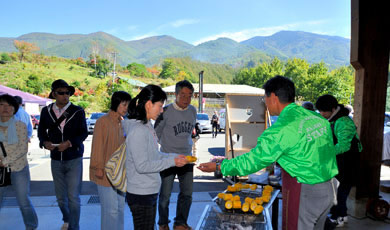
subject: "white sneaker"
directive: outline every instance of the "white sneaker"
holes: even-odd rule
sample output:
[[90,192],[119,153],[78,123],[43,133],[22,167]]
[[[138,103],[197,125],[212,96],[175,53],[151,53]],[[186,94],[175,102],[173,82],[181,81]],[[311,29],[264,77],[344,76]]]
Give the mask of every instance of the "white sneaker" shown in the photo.
[[343,217],[339,217],[335,220],[336,219],[331,219],[330,217],[330,220],[334,225],[336,228],[340,227],[344,227],[342,226],[346,225],[344,224],[348,222],[348,217],[347,216]]
[[69,224],[70,223],[64,222],[63,226],[62,224],[61,230],[68,230]]
[[348,217],[346,216],[342,217],[337,218],[341,220],[345,223],[348,223]]

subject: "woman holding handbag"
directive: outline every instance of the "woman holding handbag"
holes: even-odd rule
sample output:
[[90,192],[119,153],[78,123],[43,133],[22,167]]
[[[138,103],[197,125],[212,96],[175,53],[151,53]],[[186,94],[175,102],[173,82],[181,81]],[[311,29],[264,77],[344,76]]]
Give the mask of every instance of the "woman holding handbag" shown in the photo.
[[[27,230],[36,229],[38,226],[38,219],[34,208],[29,197],[30,189],[30,175],[27,157],[28,146],[27,127],[23,122],[14,120],[14,115],[18,110],[19,106],[14,97],[6,94],[0,96],[0,141],[3,148],[0,148],[0,167],[11,167],[11,185],[14,190],[17,201],[23,217],[23,220]],[[0,203],[1,203],[6,187],[0,187]]]
[[174,166],[181,167],[188,163],[184,155],[161,153],[158,148],[158,143],[157,136],[150,120],[156,120],[159,115],[163,110],[163,105],[167,97],[165,93],[159,86],[153,85],[148,85],[129,103],[129,120],[123,122],[127,136],[126,141],[126,160],[127,188],[126,199],[132,213],[133,218],[134,230],[154,230],[156,214],[158,193],[160,189],[161,183],[160,171]]
[[125,140],[125,134],[124,134],[121,122],[127,113],[128,107],[131,97],[127,92],[121,91],[113,92],[111,99],[111,104],[109,112],[105,115],[101,117],[96,121],[92,142],[90,165],[90,180],[97,184],[98,192],[101,205],[101,230],[124,230],[124,216],[125,194],[115,188],[110,183],[104,171],[106,163],[115,151]]

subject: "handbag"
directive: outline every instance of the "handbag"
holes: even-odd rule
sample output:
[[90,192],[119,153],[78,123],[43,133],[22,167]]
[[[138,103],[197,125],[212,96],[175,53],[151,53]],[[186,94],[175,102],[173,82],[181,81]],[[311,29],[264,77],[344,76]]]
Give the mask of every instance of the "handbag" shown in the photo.
[[[4,166],[0,167],[0,187],[3,187],[11,185],[11,169],[8,167],[2,167]],[[4,146],[2,142],[0,142],[1,148],[3,152],[4,157],[8,156],[7,155]]]
[[105,166],[105,171],[108,178],[113,187],[125,193],[127,188],[126,170],[125,166],[126,156],[126,142],[124,142],[124,143],[120,145],[118,149],[112,154]]

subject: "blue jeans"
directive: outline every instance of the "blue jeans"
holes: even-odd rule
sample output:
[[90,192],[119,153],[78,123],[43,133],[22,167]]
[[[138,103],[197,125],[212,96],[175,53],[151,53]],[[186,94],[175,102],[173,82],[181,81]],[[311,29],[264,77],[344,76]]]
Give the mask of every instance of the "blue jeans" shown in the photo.
[[69,223],[69,230],[79,230],[80,210],[80,196],[82,180],[82,157],[66,161],[51,160],[51,169],[55,188],[55,192],[58,204],[63,216],[63,221]]
[[[11,181],[12,185],[11,185],[15,192],[15,194],[20,210],[22,214],[23,220],[27,230],[34,229],[38,228],[38,220],[37,215],[29,197],[30,195],[30,176],[29,167],[27,164],[22,170],[17,172],[13,171],[11,173]],[[2,200],[6,187],[0,187],[0,205]]]
[[118,190],[112,187],[108,187],[97,185],[99,197],[101,205],[101,230],[124,230],[124,214],[125,194]]
[[169,219],[169,206],[170,198],[174,181],[176,175],[178,175],[180,191],[178,198],[176,212],[176,216],[174,220],[174,225],[182,225],[187,224],[187,220],[192,202],[193,182],[193,164],[188,164],[183,167],[172,167],[165,170],[160,173],[162,182],[159,198],[159,205],[158,209],[159,213],[159,218],[158,225],[166,225],[170,222]]

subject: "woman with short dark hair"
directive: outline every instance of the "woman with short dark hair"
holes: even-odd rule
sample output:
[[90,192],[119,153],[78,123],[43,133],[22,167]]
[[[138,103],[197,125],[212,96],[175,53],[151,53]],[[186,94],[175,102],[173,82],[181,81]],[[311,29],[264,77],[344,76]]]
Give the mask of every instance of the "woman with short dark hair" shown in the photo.
[[121,122],[127,113],[128,107],[131,97],[127,92],[121,91],[113,92],[111,99],[111,106],[109,112],[97,120],[95,125],[92,143],[90,166],[90,180],[97,184],[98,192],[101,205],[101,230],[124,230],[124,209],[125,197],[123,193],[112,186],[107,177],[104,170],[106,163],[115,151],[125,140],[125,135]]
[[[11,167],[11,186],[15,191],[15,195],[23,217],[23,220],[27,230],[36,229],[38,226],[38,220],[37,215],[29,197],[30,195],[30,173],[27,158],[28,146],[27,127],[23,122],[15,120],[14,115],[18,110],[19,105],[13,96],[6,94],[0,96],[0,141],[4,147],[4,149],[0,148],[0,166]],[[0,187],[0,203],[1,203],[6,187]],[[6,153],[6,157],[4,157],[4,150]]]

